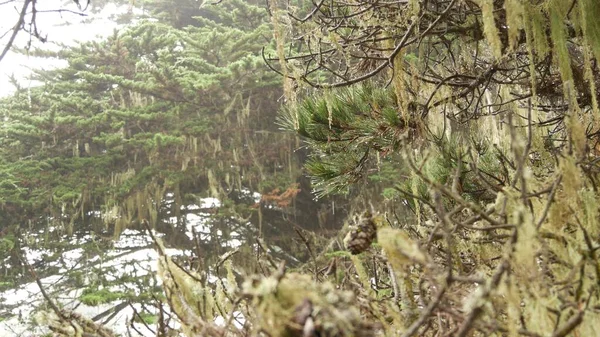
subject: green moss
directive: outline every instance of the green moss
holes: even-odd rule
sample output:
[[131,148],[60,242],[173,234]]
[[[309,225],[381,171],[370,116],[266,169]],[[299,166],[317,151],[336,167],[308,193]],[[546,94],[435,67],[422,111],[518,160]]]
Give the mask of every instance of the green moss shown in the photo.
[[340,257],[350,257],[351,255],[348,251],[345,250],[341,251],[336,251],[324,253],[327,258]]

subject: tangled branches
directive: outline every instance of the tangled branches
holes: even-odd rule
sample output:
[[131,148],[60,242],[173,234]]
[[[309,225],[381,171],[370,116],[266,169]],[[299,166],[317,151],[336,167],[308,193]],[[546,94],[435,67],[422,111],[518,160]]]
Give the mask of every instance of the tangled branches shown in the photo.
[[[42,33],[37,24],[38,15],[42,13],[54,12],[61,13],[70,13],[82,16],[85,16],[84,11],[91,2],[87,0],[87,4],[82,10],[79,0],[73,0],[73,1],[81,11],[75,11],[67,9],[49,9],[38,10],[38,0],[24,0],[21,8],[15,8],[18,15],[14,26],[0,35],[0,39],[1,39],[8,35],[8,39],[4,45],[0,54],[0,62],[4,58],[13,45],[19,32],[24,31],[30,35],[29,46],[31,43],[31,39],[34,38],[42,42],[46,42],[47,38]],[[14,0],[9,0],[0,3],[0,7],[8,13],[10,4],[18,2]]]
[[[600,93],[598,85],[600,71],[596,59],[600,53],[595,36],[600,28],[589,20],[600,11],[589,1],[547,1],[495,0],[461,1],[439,0],[417,1],[321,1],[308,8],[286,8],[287,16],[278,20],[286,24],[288,51],[277,64],[282,55],[275,57],[265,55],[265,60],[271,68],[297,82],[315,88],[330,88],[348,86],[369,80],[393,85],[405,115],[423,121],[431,113],[442,114],[450,123],[461,124],[486,116],[503,115],[515,105],[525,107],[532,98],[535,111],[545,112],[533,118],[536,125],[553,126],[548,139],[563,144],[560,134],[565,116],[575,109],[584,114],[593,109],[598,112],[597,97]],[[596,139],[598,127],[589,123],[585,132],[589,139]],[[573,88],[561,87],[563,83],[572,82]]]
[[[324,1],[292,12],[287,20],[289,51],[273,68],[301,85],[328,90],[287,109],[283,117],[286,127],[305,137],[314,154],[307,168],[324,192],[344,191],[340,186],[366,181],[375,174],[380,181],[385,168],[394,167],[396,175],[387,179],[388,194],[412,210],[413,218],[398,217],[378,229],[378,243],[382,249],[366,253],[375,259],[369,272],[359,271],[364,260],[353,258],[357,275],[368,281],[373,274],[392,288],[387,314],[397,305],[399,317],[391,319],[390,330],[409,336],[565,336],[575,332],[584,335],[595,335],[594,321],[598,316],[600,270],[596,255],[599,240],[598,149],[600,25],[596,19],[600,11],[592,1],[520,0],[431,0],[423,1]],[[367,79],[370,86],[391,87],[396,102],[384,101],[373,95],[363,95]]]

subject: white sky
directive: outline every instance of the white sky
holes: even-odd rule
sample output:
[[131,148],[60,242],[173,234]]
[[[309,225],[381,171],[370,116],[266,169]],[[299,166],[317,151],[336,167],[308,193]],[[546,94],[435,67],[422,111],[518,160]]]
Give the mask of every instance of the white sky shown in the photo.
[[[42,36],[47,35],[48,42],[42,43],[33,38],[31,46],[51,49],[59,48],[54,43],[74,44],[78,41],[84,41],[93,39],[97,37],[110,35],[118,25],[110,19],[110,15],[127,12],[127,6],[119,7],[111,4],[105,7],[102,12],[94,14],[88,9],[85,13],[87,17],[65,12],[37,13],[37,26]],[[0,63],[0,97],[5,96],[13,92],[14,88],[9,82],[9,77],[12,73],[19,80],[20,85],[25,87],[36,84],[26,80],[26,76],[30,73],[30,68],[44,68],[55,67],[61,64],[58,60],[40,59],[19,54],[10,51]],[[3,50],[12,32],[2,36],[15,25],[18,20],[20,10],[23,4],[23,0],[17,0],[0,6],[0,51]],[[59,8],[78,11],[77,6],[70,0],[40,0],[37,6],[38,11],[59,9]],[[20,31],[14,45],[24,48],[29,40],[28,33]],[[83,22],[92,19],[92,22]]]

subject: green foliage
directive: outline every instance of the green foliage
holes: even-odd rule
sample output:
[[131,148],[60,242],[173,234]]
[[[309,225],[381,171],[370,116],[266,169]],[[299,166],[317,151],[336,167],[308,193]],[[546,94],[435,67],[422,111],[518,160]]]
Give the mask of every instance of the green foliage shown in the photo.
[[140,319],[145,323],[151,325],[156,324],[158,318],[156,315],[148,313],[140,313],[140,317],[136,317],[137,320],[141,320]]
[[5,290],[9,289],[15,286],[14,282],[8,281],[3,281],[1,282],[0,283],[0,290],[4,291]]
[[[76,221],[90,211],[113,209],[116,204],[119,215],[105,218],[110,223],[120,217],[125,226],[135,218],[153,218],[150,198],[139,198],[139,193],[154,189],[204,195],[214,192],[223,197],[233,189],[260,188],[266,171],[281,176],[283,186],[289,185],[292,178],[282,163],[293,165],[289,138],[275,139],[273,124],[281,91],[279,78],[264,67],[260,53],[262,46],[270,43],[266,12],[246,2],[233,1],[221,7],[207,6],[193,12],[198,16],[194,25],[179,29],[158,22],[142,21],[101,41],[88,42],[53,54],[41,50],[31,51],[33,55],[58,57],[68,62],[68,67],[46,71],[36,71],[33,77],[46,85],[17,92],[14,96],[2,99],[0,114],[5,115],[4,136],[0,142],[0,174],[4,177],[0,186],[0,203],[6,213],[2,218],[21,222],[36,219],[42,214],[54,216],[56,224]],[[68,213],[69,221],[55,215]],[[253,130],[266,131],[260,134]]]
[[295,131],[307,141],[314,151],[306,165],[308,171],[314,179],[314,186],[319,196],[332,192],[339,193],[347,190],[350,183],[356,182],[365,176],[365,171],[372,166],[371,160],[376,152],[384,157],[397,150],[402,140],[410,135],[411,129],[402,116],[393,91],[385,89],[379,89],[372,85],[364,85],[347,89],[332,90],[321,96],[316,95],[305,99],[296,106],[288,106],[283,109],[279,122],[284,129]]
[[82,293],[79,298],[82,303],[89,306],[96,306],[112,302],[122,298],[123,297],[123,293],[112,291],[108,289],[104,288],[103,289],[87,288]]
[[[228,1],[219,6],[177,0],[151,4],[146,8],[166,6],[168,21],[140,20],[105,39],[64,48],[58,52],[30,49],[31,56],[54,57],[64,61],[67,66],[51,70],[37,70],[31,78],[44,85],[20,90],[13,96],[0,100],[4,134],[0,142],[0,175],[0,229],[15,222],[22,233],[37,233],[7,246],[12,264],[22,246],[32,249],[41,245],[53,253],[36,262],[36,273],[45,276],[47,262],[63,261],[60,251],[77,246],[85,251],[79,266],[67,268],[65,286],[78,288],[93,283],[79,298],[80,303],[94,306],[119,301],[157,305],[157,300],[166,303],[171,301],[149,275],[116,277],[116,266],[104,267],[114,257],[105,253],[111,246],[110,237],[117,236],[128,226],[140,228],[140,220],[147,218],[155,229],[166,234],[170,244],[188,249],[195,243],[199,251],[206,248],[211,256],[201,256],[202,264],[210,265],[226,249],[221,242],[234,234],[256,236],[255,227],[273,229],[275,223],[287,223],[289,218],[306,217],[315,228],[325,221],[314,216],[319,210],[307,191],[309,212],[301,215],[291,202],[299,190],[294,183],[300,173],[296,165],[296,138],[278,134],[274,122],[282,93],[280,77],[265,67],[261,54],[263,47],[269,53],[274,47],[267,11],[247,1]],[[230,268],[228,272],[231,289],[199,291],[204,287],[195,284],[183,272],[178,275],[190,288],[179,288],[193,313],[213,318],[217,313],[224,317],[234,304],[216,300],[234,295],[235,272]],[[223,232],[218,237],[189,239],[186,226],[190,213],[205,213],[206,209],[186,208],[208,195],[218,197],[222,206],[214,209],[212,233]],[[56,334],[83,324],[77,315],[68,314],[69,322],[62,321],[63,315],[57,313],[47,320]],[[254,191],[272,192],[283,210],[256,204]],[[157,316],[141,313],[141,320],[150,325],[158,320]],[[84,243],[72,240],[72,232],[86,235]],[[107,289],[122,289],[124,284],[139,291],[115,292]],[[286,242],[302,248],[288,235],[283,235]],[[27,272],[26,268],[10,267],[12,273]],[[87,262],[88,258],[99,256],[101,263]],[[282,196],[273,192],[278,188],[290,193]],[[175,303],[171,312],[181,309]]]
[[10,251],[14,248],[15,244],[15,240],[14,236],[5,236],[1,238],[0,239],[0,252],[3,254]]

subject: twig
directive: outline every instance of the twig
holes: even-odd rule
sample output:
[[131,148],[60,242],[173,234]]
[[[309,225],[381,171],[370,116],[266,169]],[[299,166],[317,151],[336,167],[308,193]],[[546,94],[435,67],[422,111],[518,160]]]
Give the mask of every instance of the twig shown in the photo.
[[319,281],[318,269],[317,262],[316,258],[313,252],[309,242],[306,238],[297,227],[295,224],[293,227],[295,232],[296,232],[303,242],[307,248],[308,251],[311,257],[314,267],[315,281]]
[[496,271],[492,277],[489,284],[483,288],[482,292],[479,296],[478,304],[472,309],[466,319],[461,326],[455,337],[464,337],[474,328],[474,324],[477,319],[483,312],[483,308],[486,302],[482,299],[487,299],[491,294],[492,290],[496,288],[505,272],[508,270],[509,264],[508,260],[504,258],[504,261],[498,266]]
[[17,22],[13,28],[13,32],[11,36],[4,49],[0,55],[0,62],[4,58],[8,51],[12,46],[18,33],[21,29],[24,23],[26,12],[27,14],[27,9],[31,3],[36,0],[25,0],[22,7],[19,18]]
[[410,337],[416,334],[420,328],[431,315],[435,309],[440,303],[448,287],[448,284],[446,284],[441,287],[432,301],[428,305],[416,321],[415,320],[402,336],[403,337]]
[[578,313],[573,316],[560,328],[553,333],[551,337],[564,337],[568,335],[570,333],[582,322],[584,314],[584,310],[579,310]]

